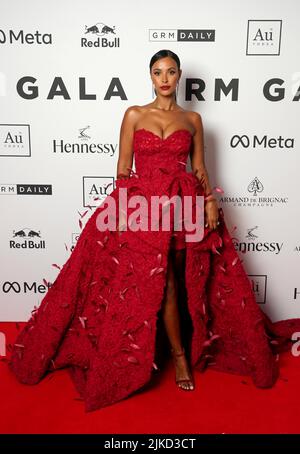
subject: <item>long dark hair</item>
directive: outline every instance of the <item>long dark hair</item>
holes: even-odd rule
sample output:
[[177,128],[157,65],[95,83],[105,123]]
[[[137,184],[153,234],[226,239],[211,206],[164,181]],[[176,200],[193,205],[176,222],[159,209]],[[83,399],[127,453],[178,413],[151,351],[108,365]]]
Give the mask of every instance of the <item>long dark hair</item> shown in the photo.
[[[161,49],[152,56],[150,61],[149,66],[150,73],[151,73],[151,69],[154,63],[161,58],[170,57],[174,59],[177,65],[179,71],[180,69],[180,64],[181,66],[180,60],[177,54],[172,51],[168,49]],[[156,90],[154,90],[155,92],[156,95]],[[175,94],[175,98],[176,100],[176,96]]]

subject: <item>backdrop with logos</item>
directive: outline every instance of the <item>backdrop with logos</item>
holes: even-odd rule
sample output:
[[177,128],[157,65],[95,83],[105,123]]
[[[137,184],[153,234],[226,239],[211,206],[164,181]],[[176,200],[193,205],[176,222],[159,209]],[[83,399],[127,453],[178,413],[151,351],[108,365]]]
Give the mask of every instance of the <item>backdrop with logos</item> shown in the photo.
[[299,258],[299,196],[297,180],[300,161],[298,148],[299,132],[300,69],[295,56],[300,55],[299,4],[296,0],[288,0],[283,4],[278,0],[242,2],[235,0],[207,2],[200,0],[187,0],[182,4],[171,1],[144,3],[135,0],[100,3],[96,0],[41,2],[37,0],[2,2],[0,20],[0,49],[1,55],[0,86],[1,238],[0,321],[25,321],[40,302],[69,256],[88,218],[114,187],[118,155],[119,130],[125,110],[131,105],[142,105],[154,100],[148,65],[153,54],[161,49],[170,49],[179,55],[183,70],[178,93],[178,102],[183,108],[200,112],[203,121],[205,138],[205,160],[212,186],[220,186],[225,193],[217,195],[235,244],[250,279],[258,302],[273,320],[300,316]]

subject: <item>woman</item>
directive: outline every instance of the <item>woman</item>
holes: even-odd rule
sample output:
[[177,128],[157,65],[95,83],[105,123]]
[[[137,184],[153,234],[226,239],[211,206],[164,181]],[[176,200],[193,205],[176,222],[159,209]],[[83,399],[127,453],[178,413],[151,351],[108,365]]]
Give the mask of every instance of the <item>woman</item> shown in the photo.
[[[150,62],[150,74],[156,96],[155,100],[147,105],[129,107],[125,113],[121,127],[120,142],[120,151],[117,170],[117,178],[123,178],[129,176],[128,169],[132,168],[133,160],[132,143],[135,130],[146,130],[152,132],[161,138],[165,138],[178,130],[185,129],[192,132],[193,140],[193,148],[191,158],[192,169],[200,180],[205,189],[206,201],[205,206],[206,224],[212,229],[216,229],[218,220],[218,207],[216,198],[211,195],[212,193],[204,161],[203,130],[201,117],[199,113],[185,110],[176,103],[176,94],[182,72],[180,68],[180,61],[177,55],[171,51],[163,50],[154,55]],[[182,274],[184,260],[185,246],[179,244],[171,254],[167,274],[167,288],[163,306],[163,318],[175,361],[176,373],[176,381],[181,388],[189,390],[194,389],[194,384],[188,365],[180,334],[180,323],[177,302],[178,298],[177,291],[177,281],[175,277],[176,267],[178,275]]]
[[[72,253],[38,308],[19,335],[13,347],[10,366],[21,383],[36,384],[47,372],[67,366],[77,389],[85,403],[86,411],[95,410],[123,399],[147,384],[157,366],[157,358],[165,345],[162,333],[167,335],[174,361],[176,383],[181,389],[192,390],[195,386],[191,368],[201,371],[208,367],[227,372],[250,375],[256,387],[271,387],[278,377],[278,352],[291,347],[291,335],[300,329],[300,318],[273,323],[256,303],[250,282],[236,252],[226,226],[223,212],[212,195],[203,158],[203,132],[200,114],[182,109],[176,102],[175,93],[181,74],[179,56],[168,50],[161,50],[150,60],[150,74],[157,96],[153,102],[144,106],[134,106],[127,109],[121,126],[116,188],[95,211],[87,222]],[[197,197],[205,198],[205,228],[200,240],[191,240],[186,225],[178,232],[174,220],[169,229],[144,229],[144,222],[149,215],[148,208],[154,197],[168,197],[160,215],[153,219],[160,224],[169,201],[177,196],[187,208],[189,199],[193,201],[191,212],[186,211],[194,219],[197,214]],[[131,204],[126,205],[126,216],[122,207],[124,189],[130,200],[146,201],[146,215],[137,221]],[[115,227],[104,228],[108,205],[115,207]],[[186,162],[190,154],[193,172],[186,172]],[[136,171],[132,169],[134,155]]]

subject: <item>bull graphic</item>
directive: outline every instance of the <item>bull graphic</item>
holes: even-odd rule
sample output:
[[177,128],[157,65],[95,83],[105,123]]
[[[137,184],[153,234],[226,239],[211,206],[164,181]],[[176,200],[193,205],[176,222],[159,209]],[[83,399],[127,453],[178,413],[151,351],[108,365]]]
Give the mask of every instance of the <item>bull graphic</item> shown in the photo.
[[115,26],[112,28],[105,25],[102,29],[102,33],[107,34],[107,33],[111,33],[115,34],[115,30],[114,32]]
[[94,26],[88,27],[86,25],[86,29],[85,34],[90,33],[99,33],[99,30],[97,26],[95,24]]
[[85,34],[90,33],[100,35],[98,36],[110,33],[115,34],[115,26],[113,26],[113,28],[106,25],[102,23],[98,23],[90,27],[85,26],[86,29]]
[[17,236],[21,237],[25,237],[26,235],[24,231],[25,230],[20,230],[16,232],[14,230],[13,233],[13,237],[17,237]]
[[[13,237],[29,237],[31,238],[36,237],[40,238],[41,236],[40,231],[38,231],[38,232],[28,228],[24,228],[16,232],[17,231],[13,231]],[[25,230],[28,230],[28,233],[26,234]]]
[[38,232],[36,232],[32,230],[30,230],[28,234],[28,237],[40,237],[40,231]]

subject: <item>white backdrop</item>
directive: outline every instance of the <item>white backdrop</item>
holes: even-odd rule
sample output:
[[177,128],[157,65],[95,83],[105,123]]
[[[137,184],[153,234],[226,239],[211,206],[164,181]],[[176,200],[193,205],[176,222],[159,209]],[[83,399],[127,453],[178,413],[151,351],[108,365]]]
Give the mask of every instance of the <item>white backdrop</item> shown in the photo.
[[[111,2],[62,0],[43,1],[33,0],[8,2],[0,0],[0,89],[1,237],[0,321],[26,321],[33,307],[39,305],[47,289],[44,280],[53,282],[59,271],[53,264],[60,266],[66,261],[81,229],[79,225],[80,213],[88,212],[82,219],[83,225],[95,208],[113,188],[118,156],[119,127],[125,110],[129,105],[149,103],[152,99],[152,87],[149,71],[149,62],[154,52],[166,48],[176,52],[181,60],[183,72],[180,84],[178,101],[181,106],[201,113],[205,132],[205,158],[212,186],[220,186],[225,192],[217,198],[253,285],[257,301],[274,320],[300,316],[299,255],[299,195],[297,183],[299,164],[299,105],[300,65],[299,1],[295,0],[259,2],[185,0],[184,4],[168,0],[147,2],[115,0]],[[96,204],[91,196],[99,194],[100,199]]]

